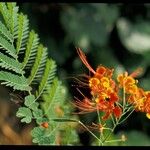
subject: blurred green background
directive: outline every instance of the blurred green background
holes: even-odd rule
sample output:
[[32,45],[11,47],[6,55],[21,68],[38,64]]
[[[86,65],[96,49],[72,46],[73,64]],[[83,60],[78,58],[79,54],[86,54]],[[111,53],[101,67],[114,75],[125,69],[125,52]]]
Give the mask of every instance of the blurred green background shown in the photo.
[[[85,52],[89,62],[94,69],[100,64],[109,67],[115,68],[115,75],[126,70],[130,73],[139,67],[143,67],[143,74],[138,78],[140,86],[146,90],[150,90],[150,4],[120,4],[80,3],[71,3],[73,4],[65,3],[16,3],[20,6],[20,10],[29,16],[31,30],[33,28],[39,35],[43,44],[48,47],[49,52],[49,56],[55,60],[58,66],[58,73],[59,77],[68,88],[69,93],[72,98],[77,94],[72,86],[73,83],[70,77],[74,77],[80,74],[88,73],[88,69],[83,65],[76,52],[75,47],[80,47]],[[150,121],[146,118],[145,114],[138,113],[134,113],[129,119],[115,130],[114,136],[118,136],[122,133],[126,135],[128,139],[126,142],[119,145],[150,145]],[[90,136],[87,132],[79,133],[80,140],[83,145],[91,145],[92,141]],[[89,116],[80,117],[87,122],[94,120],[94,115]]]

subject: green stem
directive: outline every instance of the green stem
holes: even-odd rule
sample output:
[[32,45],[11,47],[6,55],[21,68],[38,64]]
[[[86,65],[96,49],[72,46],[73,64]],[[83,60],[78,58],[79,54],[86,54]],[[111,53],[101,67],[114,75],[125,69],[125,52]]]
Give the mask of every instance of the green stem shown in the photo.
[[134,111],[134,109],[126,116],[128,117],[126,117],[121,121],[117,124],[119,124],[123,123]]
[[125,108],[126,102],[125,97],[126,99],[125,94],[125,86],[123,84],[123,110]]
[[28,90],[30,96],[31,95],[32,95],[30,90],[29,92]]
[[[101,124],[100,113],[98,108],[97,107],[97,112],[99,124]],[[99,132],[99,138],[101,141],[101,137],[103,136],[103,133]],[[99,146],[103,143],[99,142]]]
[[115,122],[113,116],[111,114],[111,118],[112,120],[114,126],[115,124]]
[[117,140],[112,140],[106,141],[104,141],[108,143],[113,142],[119,142],[120,141],[121,143],[122,139],[115,139]]
[[102,142],[103,143],[109,138],[114,131],[116,127],[117,126],[120,119],[121,118],[119,118],[114,126],[111,131],[105,138]]
[[92,132],[80,121],[75,119],[61,118],[55,118],[51,119],[51,120],[59,122],[76,122],[82,125],[90,134],[94,137],[102,144],[102,141]]
[[122,108],[124,107],[119,103],[117,102],[116,101],[116,105],[121,107]]
[[102,145],[103,144],[101,140],[92,132],[81,122],[79,120],[78,123],[80,123],[90,134],[98,140],[101,144]]

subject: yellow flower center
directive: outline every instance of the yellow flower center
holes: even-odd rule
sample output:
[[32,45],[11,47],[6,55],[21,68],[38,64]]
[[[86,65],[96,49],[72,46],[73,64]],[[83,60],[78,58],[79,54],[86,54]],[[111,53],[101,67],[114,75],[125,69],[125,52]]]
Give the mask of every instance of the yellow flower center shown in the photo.
[[100,80],[103,86],[103,87],[108,88],[110,87],[110,83],[108,78],[106,77],[102,77],[101,80]]
[[143,108],[145,98],[144,97],[140,99],[137,101],[137,104],[138,110],[142,110],[142,106]]
[[99,103],[100,99],[98,98],[96,98],[95,101],[97,103]]
[[91,78],[89,81],[89,87],[97,86],[100,82],[99,79],[95,78]]
[[135,94],[137,91],[137,87],[134,83],[133,85],[126,86],[125,88],[126,92],[130,93],[131,94]]

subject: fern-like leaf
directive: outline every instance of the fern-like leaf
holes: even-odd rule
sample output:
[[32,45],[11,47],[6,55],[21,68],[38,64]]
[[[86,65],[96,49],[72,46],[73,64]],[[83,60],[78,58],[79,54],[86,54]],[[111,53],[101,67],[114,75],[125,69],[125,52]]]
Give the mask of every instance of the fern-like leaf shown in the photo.
[[6,50],[6,52],[12,56],[12,57],[17,58],[16,51],[16,50],[12,44],[8,41],[1,35],[0,36],[0,47],[2,50]]
[[6,69],[12,70],[16,72],[17,73],[22,74],[25,72],[20,68],[22,67],[21,63],[20,63],[14,59],[9,57],[5,55],[0,52],[0,66]]
[[22,13],[18,15],[18,30],[17,45],[16,43],[17,47],[16,45],[17,54],[18,54],[20,50],[24,50],[24,46],[25,46],[28,35],[29,29],[28,25],[29,21],[26,15],[23,15]]
[[[37,77],[38,78],[40,73],[38,73],[42,71],[41,70],[45,67],[43,66],[42,67],[43,64],[44,62],[44,66],[45,65],[47,55],[46,56],[45,58],[45,54],[47,54],[47,50],[47,49],[43,47],[44,46],[40,44],[38,47],[37,54],[34,64],[32,68],[31,73],[28,80],[29,84],[33,81],[37,81]],[[42,64],[41,66],[40,64],[41,64]],[[39,69],[40,71],[38,71]]]
[[27,83],[28,83],[26,78],[22,76],[15,75],[11,73],[5,71],[4,73],[4,71],[0,71],[0,80],[4,81],[6,81],[1,83],[1,84],[5,84],[7,86],[13,87],[14,90],[18,90],[27,91],[31,90],[31,86],[30,88]]
[[41,95],[41,94],[45,92],[45,91],[52,82],[55,75],[56,70],[56,66],[55,61],[54,61],[51,59],[47,59],[47,60],[43,76],[42,75],[42,79],[39,86],[38,90],[36,92],[36,99],[38,99]]
[[[0,67],[6,69],[6,71],[0,71],[0,84],[8,86],[15,90],[28,91],[24,94],[30,94],[25,96],[24,106],[20,107],[16,115],[21,118],[21,122],[30,123],[34,118],[39,127],[33,129],[32,135],[33,137],[33,142],[40,144],[57,144],[57,139],[61,139],[62,143],[66,144],[69,139],[63,140],[63,136],[70,135],[70,131],[68,132],[66,121],[63,126],[61,122],[57,122],[51,119],[53,117],[61,119],[65,115],[70,113],[70,109],[69,105],[64,102],[65,93],[64,88],[59,80],[55,78],[56,66],[55,61],[48,59],[48,53],[47,49],[43,45],[39,43],[39,39],[38,35],[33,30],[29,32],[29,21],[26,15],[18,12],[18,8],[15,3],[0,3],[0,12],[2,16],[0,16],[0,29]],[[37,91],[33,92],[31,86],[36,82]],[[43,102],[39,109],[40,103],[36,100],[42,96]],[[45,129],[42,125],[44,122],[48,124],[48,125]],[[18,56],[23,56],[25,58],[17,60]],[[30,75],[27,77],[29,70],[31,70]],[[64,131],[64,135],[60,134]],[[2,50],[5,50],[4,54]],[[71,135],[72,137],[75,135]]]
[[6,5],[4,2],[1,2],[0,5],[0,12],[2,15],[8,29],[11,30],[10,28],[10,24],[9,20],[10,18],[10,14]]
[[45,66],[48,55],[47,48],[44,48],[43,51],[42,58],[40,64],[40,65],[36,74],[34,78],[33,82],[35,81],[39,81],[43,78],[42,77],[44,70]]
[[9,30],[8,30],[4,24],[0,21],[0,34],[1,34],[5,37],[12,43],[13,41],[13,37]]
[[18,6],[17,8],[16,3],[8,2],[7,5],[8,9],[8,13],[10,14],[9,22],[10,26],[10,30],[13,35],[14,38],[17,34],[18,25],[17,27],[18,21],[17,23],[18,19],[17,21],[18,13]]
[[22,63],[22,69],[24,69],[27,65],[30,66],[31,66],[31,63],[33,66],[33,61],[34,61],[37,50],[38,45],[39,41],[38,35],[33,31],[31,31],[29,35],[28,42],[27,40],[27,45],[25,53],[24,61]]
[[61,92],[62,94],[61,89],[62,91],[61,83],[56,77],[53,81],[53,82],[49,88],[47,89],[47,93],[43,94],[43,98],[44,102],[42,105],[43,109],[45,110],[45,114],[46,114],[50,117],[48,118],[55,117],[56,115],[56,114],[54,110],[55,106],[59,105],[57,103],[63,102],[62,101],[63,98]]

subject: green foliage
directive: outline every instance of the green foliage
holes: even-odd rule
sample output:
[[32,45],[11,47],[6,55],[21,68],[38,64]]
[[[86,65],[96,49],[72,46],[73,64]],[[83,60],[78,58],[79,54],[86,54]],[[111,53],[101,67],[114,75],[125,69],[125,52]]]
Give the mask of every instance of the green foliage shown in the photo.
[[33,141],[35,143],[43,144],[43,143],[47,144],[52,143],[53,137],[52,136],[50,137],[51,136],[46,137],[45,134],[45,130],[43,128],[39,127],[35,127],[32,131]]
[[22,14],[21,12],[18,17],[18,32],[16,46],[17,53],[19,53],[20,49],[21,51],[26,42],[26,37],[27,39],[29,30],[28,28],[28,21],[27,16]]
[[23,107],[19,108],[19,109],[16,116],[22,118],[24,119],[21,119],[21,122],[30,123],[32,120],[32,114],[30,109],[25,107]]
[[121,146],[150,146],[150,142],[149,144],[150,139],[147,135],[140,131],[133,130],[131,131],[122,132],[124,131],[119,132],[116,136],[115,134],[116,137],[121,137],[121,135],[124,135],[126,137],[126,141],[122,142],[116,142],[116,145]]
[[11,41],[6,40],[1,34],[0,36],[0,47],[2,50],[6,50],[6,52],[12,56],[12,57],[17,58],[17,55],[15,53],[16,51],[14,47],[10,42]]
[[9,57],[8,56],[1,53],[0,54],[0,66],[3,68],[7,69],[12,70],[17,73],[20,74],[24,74],[24,70],[23,72],[22,67],[21,63],[20,63],[14,59]]
[[39,98],[44,91],[48,88],[49,84],[51,84],[53,77],[54,79],[55,74],[56,66],[54,61],[47,59],[46,65],[45,68],[43,75],[43,77],[40,83],[39,88],[36,92],[36,98]]
[[42,59],[44,59],[43,63],[44,61],[44,65],[46,60],[44,56],[43,58],[43,54],[46,54],[46,49],[43,49],[45,48],[41,45],[39,45],[38,48],[37,55],[33,66],[28,80],[29,83],[36,81],[40,78],[43,72],[43,66],[40,66],[40,65],[42,61]]
[[25,106],[26,106],[32,110],[36,111],[37,110],[38,110],[39,103],[35,102],[35,96],[34,95],[30,95],[26,97],[25,98],[25,103],[24,101]]
[[13,36],[16,36],[17,31],[17,27],[18,13],[18,6],[17,8],[16,3],[9,3],[8,1],[7,5],[4,3],[0,3],[0,11],[3,16],[3,18],[7,27]]
[[21,118],[24,118],[20,121],[23,122],[29,123],[33,120],[31,119],[38,119],[43,117],[43,115],[42,110],[37,107],[39,107],[39,103],[37,102],[36,101],[35,96],[33,95],[29,95],[25,97],[24,105],[27,107],[23,107],[19,108],[18,113],[17,111],[17,116]]
[[[50,119],[49,121],[50,127],[45,132],[45,136],[50,139],[52,144],[56,145],[58,141],[56,140],[60,139],[60,143],[58,144],[64,145],[62,144],[66,145],[76,143],[78,142],[78,136],[74,128],[74,127],[71,126],[72,123],[64,122],[62,119],[67,117],[70,118],[70,112],[71,110],[68,104],[65,102],[66,92],[65,88],[63,87],[60,81],[56,78],[55,77],[51,85],[43,95],[43,98],[44,102],[42,103],[42,107],[44,111],[44,114]],[[57,121],[53,121],[53,118],[61,118],[59,119],[63,121],[61,122]],[[32,132],[33,138],[36,131],[34,129]],[[43,141],[43,144],[47,144],[46,141]],[[37,130],[42,130],[39,128],[37,128]],[[69,140],[67,140],[68,136],[69,134]],[[35,139],[32,141],[36,141],[36,137]],[[40,142],[42,142],[40,138],[39,137]],[[75,122],[74,124],[76,124]],[[55,136],[56,135],[58,136]]]
[[[25,57],[23,63],[23,69],[24,67],[28,68],[26,67],[31,67],[34,61],[36,53],[38,45],[40,48],[41,46],[37,44],[39,43],[39,39],[37,34],[33,31],[31,31],[29,35],[27,44],[26,49]],[[39,59],[39,57],[37,57],[35,58]],[[37,53],[38,55],[38,52]]]
[[0,34],[4,36],[9,40],[10,40],[11,43],[13,41],[13,37],[9,30],[8,30],[4,24],[0,21],[0,26],[1,26],[0,30]]
[[[0,70],[0,78],[1,84],[11,87],[15,91],[21,91],[25,93],[24,100],[24,106],[19,108],[16,115],[17,117],[21,118],[21,122],[30,123],[35,120],[38,126],[33,129],[32,134],[34,143],[43,144],[57,144],[56,140],[58,135],[57,136],[58,127],[62,130],[68,135],[67,128],[62,128],[62,124],[52,123],[50,121],[53,116],[54,119],[55,115],[54,108],[58,106],[58,102],[60,104],[66,100],[62,97],[64,96],[62,92],[64,88],[56,78],[56,65],[55,61],[48,57],[47,48],[42,45],[39,41],[38,34],[34,31],[29,29],[29,21],[28,16],[18,12],[18,8],[15,3],[0,3],[0,14],[3,19],[0,20],[0,26],[1,24],[0,33],[0,50],[4,50],[0,54],[0,66],[4,71]],[[49,122],[50,126],[46,129],[40,125],[44,122]],[[41,106],[38,100],[40,97],[42,101],[42,97],[44,97],[43,101]],[[71,112],[67,107],[63,107],[68,109],[67,112]],[[48,115],[51,113],[52,115]]]
[[96,45],[98,45],[105,46],[108,41],[109,32],[111,32],[113,26],[118,16],[118,11],[116,6],[112,5],[108,6],[107,4],[103,4],[99,5],[95,4],[85,4],[87,5],[81,4],[77,4],[77,7],[71,7],[62,12],[61,17],[61,21],[64,28],[67,33],[67,40],[71,42],[71,41],[75,42],[74,44],[86,49],[91,46],[89,45],[92,43]]
[[[127,142],[126,140],[125,145],[130,146],[132,145],[137,146],[150,146],[150,142],[149,144],[150,139],[147,135],[141,132],[137,131],[136,131],[132,130],[134,131],[128,132],[124,135],[127,137]],[[140,141],[139,139],[140,136]]]
[[5,84],[7,86],[13,87],[14,90],[28,91],[32,89],[31,88],[27,83],[27,79],[23,76],[20,76],[13,74],[9,72],[0,71],[0,80],[2,81],[6,81],[1,83],[1,84]]
[[124,18],[120,18],[117,23],[118,32],[121,40],[125,47],[132,52],[139,54],[142,54],[146,52],[150,51],[150,42],[149,44],[150,38],[150,27],[149,29],[150,22],[148,21],[140,21],[136,23],[132,23],[128,21],[128,20]]
[[42,106],[43,106],[44,111],[45,109],[45,114],[49,116],[49,118],[50,118],[56,115],[56,112],[54,111],[55,109],[55,105],[57,106],[56,104],[58,103],[63,104],[64,99],[63,95],[64,96],[62,92],[62,89],[60,81],[57,80],[59,79],[54,79],[52,84],[50,88],[48,89],[46,94],[43,95],[43,100],[45,101]]

